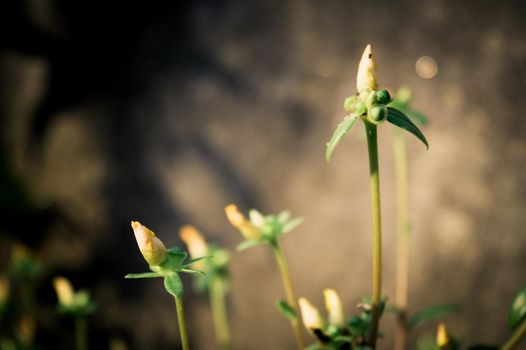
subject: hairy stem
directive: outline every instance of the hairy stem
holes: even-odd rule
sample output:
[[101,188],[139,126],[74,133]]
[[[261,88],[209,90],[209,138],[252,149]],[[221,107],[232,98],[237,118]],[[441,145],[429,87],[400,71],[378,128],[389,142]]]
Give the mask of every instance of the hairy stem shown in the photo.
[[292,284],[289,272],[288,265],[277,240],[272,243],[273,250],[281,275],[283,286],[286,294],[287,302],[290,306],[294,308],[298,317],[297,319],[291,320],[291,324],[294,331],[298,349],[304,349],[305,345],[303,334],[300,325],[300,316],[299,309],[297,301]]
[[382,261],[382,251],[380,193],[378,156],[377,133],[377,129],[376,125],[364,120],[367,139],[369,159],[370,175],[371,201],[371,206],[373,233],[373,249],[372,254],[373,258],[372,305],[372,311],[371,328],[369,336],[369,343],[373,350],[375,349],[378,331],[381,308]]
[[184,311],[184,305],[182,297],[175,297],[175,302],[178,321],[179,327],[179,331],[181,340],[182,348],[184,350],[190,350],[187,331],[185,318]]
[[227,350],[231,348],[230,341],[230,335],[229,326],[226,303],[226,287],[224,278],[220,276],[213,276],[210,285],[209,294],[216,337],[220,350]]
[[396,286],[396,295],[397,319],[394,350],[405,350],[407,346],[407,336],[408,332],[407,317],[408,295],[409,271],[409,229],[410,231],[408,196],[408,177],[407,150],[405,136],[402,129],[395,128],[394,145],[395,170],[396,174],[397,210],[397,263]]
[[88,348],[87,337],[87,320],[85,315],[76,315],[75,318],[75,322],[76,344],[76,350],[87,350]]
[[519,343],[526,335],[526,318],[513,333],[509,340],[499,349],[502,350],[511,350],[515,348]]

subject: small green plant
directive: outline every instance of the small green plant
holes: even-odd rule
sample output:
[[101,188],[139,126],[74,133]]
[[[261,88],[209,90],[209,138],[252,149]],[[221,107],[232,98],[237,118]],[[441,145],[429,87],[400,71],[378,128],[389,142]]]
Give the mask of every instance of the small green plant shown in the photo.
[[209,297],[214,327],[218,345],[221,350],[227,350],[231,348],[231,342],[227,309],[228,277],[228,263],[230,259],[230,255],[228,251],[215,245],[208,244],[198,230],[194,226],[187,225],[180,228],[180,237],[186,244],[192,258],[197,258],[203,256],[209,256],[209,259],[201,260],[197,261],[191,265],[191,268],[205,272],[206,277],[200,276],[196,276],[194,285],[196,290],[200,293],[207,293]]
[[300,325],[300,317],[298,313],[298,306],[297,301],[289,271],[287,262],[280,246],[278,238],[282,235],[289,232],[299,225],[304,221],[300,218],[291,219],[289,211],[284,211],[277,215],[264,215],[254,209],[250,210],[248,220],[240,213],[235,205],[231,204],[225,208],[225,212],[230,223],[239,230],[246,240],[238,245],[237,250],[240,251],[261,245],[269,245],[272,249],[282,278],[282,282],[285,292],[287,300],[278,300],[277,305],[278,309],[290,322],[294,332],[298,349],[303,349],[305,345],[303,334]]
[[175,298],[176,311],[179,325],[179,331],[183,350],[190,349],[186,324],[184,310],[183,294],[184,288],[179,273],[203,274],[203,272],[189,268],[191,265],[208,257],[204,256],[188,260],[188,253],[180,248],[174,247],[167,249],[162,241],[148,228],[136,221],[132,221],[132,226],[139,249],[144,258],[149,265],[151,272],[137,273],[127,274],[125,278],[132,279],[155,278],[163,278],[166,291]]
[[94,312],[96,308],[95,304],[91,299],[88,292],[84,290],[75,291],[69,280],[64,277],[55,277],[53,280],[53,285],[57,294],[58,304],[58,309],[60,313],[70,316],[74,319],[75,323],[76,346],[76,350],[88,350],[88,332],[87,319],[88,315]]

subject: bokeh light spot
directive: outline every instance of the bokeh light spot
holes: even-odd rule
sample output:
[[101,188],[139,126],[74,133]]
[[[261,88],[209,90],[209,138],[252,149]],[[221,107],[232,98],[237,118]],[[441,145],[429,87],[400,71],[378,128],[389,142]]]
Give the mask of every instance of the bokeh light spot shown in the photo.
[[436,62],[432,57],[428,56],[421,56],[416,62],[415,66],[416,72],[421,78],[426,79],[430,79],[434,77],[438,72],[438,67]]

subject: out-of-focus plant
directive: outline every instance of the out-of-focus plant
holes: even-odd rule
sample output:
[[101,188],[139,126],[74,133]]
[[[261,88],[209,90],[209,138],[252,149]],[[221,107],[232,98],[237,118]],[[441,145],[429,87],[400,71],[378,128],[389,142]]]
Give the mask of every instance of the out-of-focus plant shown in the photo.
[[228,291],[228,263],[230,259],[230,255],[228,251],[215,245],[207,243],[204,238],[196,228],[189,225],[185,225],[180,230],[180,237],[187,245],[191,258],[196,258],[209,255],[209,259],[202,260],[198,261],[191,265],[191,268],[202,271],[206,274],[206,278],[197,276],[194,285],[196,290],[201,293],[207,293],[210,300],[211,310],[216,337],[220,350],[227,350],[231,348],[230,334],[226,300]]
[[300,218],[295,218],[291,219],[289,211],[284,211],[277,215],[264,215],[254,209],[249,211],[249,219],[248,221],[235,205],[231,204],[225,208],[225,212],[229,221],[234,227],[238,229],[246,240],[238,245],[237,250],[240,251],[260,245],[268,245],[271,247],[278,265],[287,300],[278,300],[277,306],[281,313],[289,319],[294,332],[298,348],[303,349],[305,345],[303,334],[300,325],[300,317],[298,313],[298,305],[288,267],[288,264],[279,243],[279,237],[284,234],[289,232],[299,225],[304,221]]
[[176,311],[179,325],[179,331],[183,350],[190,350],[184,311],[183,295],[184,287],[179,273],[204,274],[203,272],[189,268],[198,261],[208,258],[204,256],[188,260],[188,253],[181,248],[175,247],[167,249],[162,241],[148,228],[136,221],[132,221],[132,226],[139,249],[145,260],[149,265],[151,272],[127,274],[125,278],[133,279],[154,278],[163,278],[166,291],[175,298]]
[[519,343],[526,335],[526,285],[518,292],[511,305],[508,317],[508,324],[513,333],[512,334],[508,341],[507,340],[501,348],[501,350],[511,350],[516,348]]
[[411,133],[417,137],[428,147],[428,143],[424,135],[414,123],[401,111],[393,107],[387,106],[392,100],[387,90],[379,90],[376,78],[376,63],[370,45],[367,45],[362,55],[357,74],[357,94],[346,99],[344,103],[344,110],[350,114],[339,124],[327,145],[326,158],[329,162],[335,148],[341,141],[358,119],[362,120],[365,126],[368,148],[369,160],[373,231],[373,264],[372,306],[371,323],[367,345],[375,350],[381,310],[382,260],[382,245],[379,174],[377,136],[377,126],[386,121]]
[[96,307],[87,290],[81,290],[75,291],[69,280],[60,276],[53,279],[53,284],[58,300],[58,309],[60,313],[67,315],[73,318],[75,323],[76,349],[79,350],[88,350],[88,332],[87,317],[95,311]]

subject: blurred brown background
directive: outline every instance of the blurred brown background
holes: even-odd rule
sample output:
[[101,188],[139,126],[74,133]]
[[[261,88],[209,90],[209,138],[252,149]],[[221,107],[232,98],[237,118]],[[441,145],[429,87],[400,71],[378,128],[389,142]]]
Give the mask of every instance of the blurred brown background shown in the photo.
[[[59,273],[69,277],[75,286],[91,289],[100,309],[91,319],[92,349],[106,349],[110,338],[123,338],[131,349],[173,349],[178,344],[172,299],[166,295],[160,282],[123,280],[125,273],[143,271],[146,266],[137,249],[129,223],[132,218],[150,226],[169,245],[181,245],[176,233],[181,224],[194,223],[211,240],[233,249],[241,238],[224,219],[223,206],[234,201],[244,209],[259,208],[264,212],[277,212],[285,208],[306,219],[302,226],[282,239],[298,293],[322,307],[322,288],[336,288],[351,315],[359,299],[370,292],[370,223],[367,155],[362,125],[357,126],[338,148],[330,165],[324,161],[325,143],[343,115],[343,99],[354,93],[357,64],[365,44],[371,43],[377,56],[379,83],[395,92],[402,83],[413,87],[413,107],[429,116],[430,124],[424,131],[430,142],[429,152],[413,137],[409,138],[413,241],[410,302],[412,311],[437,303],[458,303],[464,306],[461,314],[447,318],[451,331],[467,342],[501,343],[508,335],[506,324],[507,309],[517,289],[526,283],[526,181],[526,120],[523,107],[526,78],[526,9],[521,1],[204,1],[108,2],[104,1],[12,0],[0,4],[0,109],[1,157],[6,178],[15,179],[30,199],[32,210],[21,210],[3,193],[0,232],[5,242],[16,240],[32,247],[46,263],[47,273],[38,287],[43,307],[37,339],[44,349],[72,349],[71,324],[52,313],[55,301],[49,278]],[[280,279],[269,249],[260,248],[233,254],[230,309],[235,349],[288,349],[294,347],[287,321],[274,309],[274,300],[283,296]],[[385,294],[393,297],[395,262],[394,186],[392,154],[392,126],[385,124],[379,131],[385,260]],[[187,289],[191,341],[195,349],[215,349],[207,299]],[[393,316],[386,316],[381,327],[386,333],[381,349],[391,348]],[[421,56],[433,57],[424,61],[424,75],[437,67],[437,75],[425,80],[414,68]],[[434,331],[433,324],[414,335]]]

